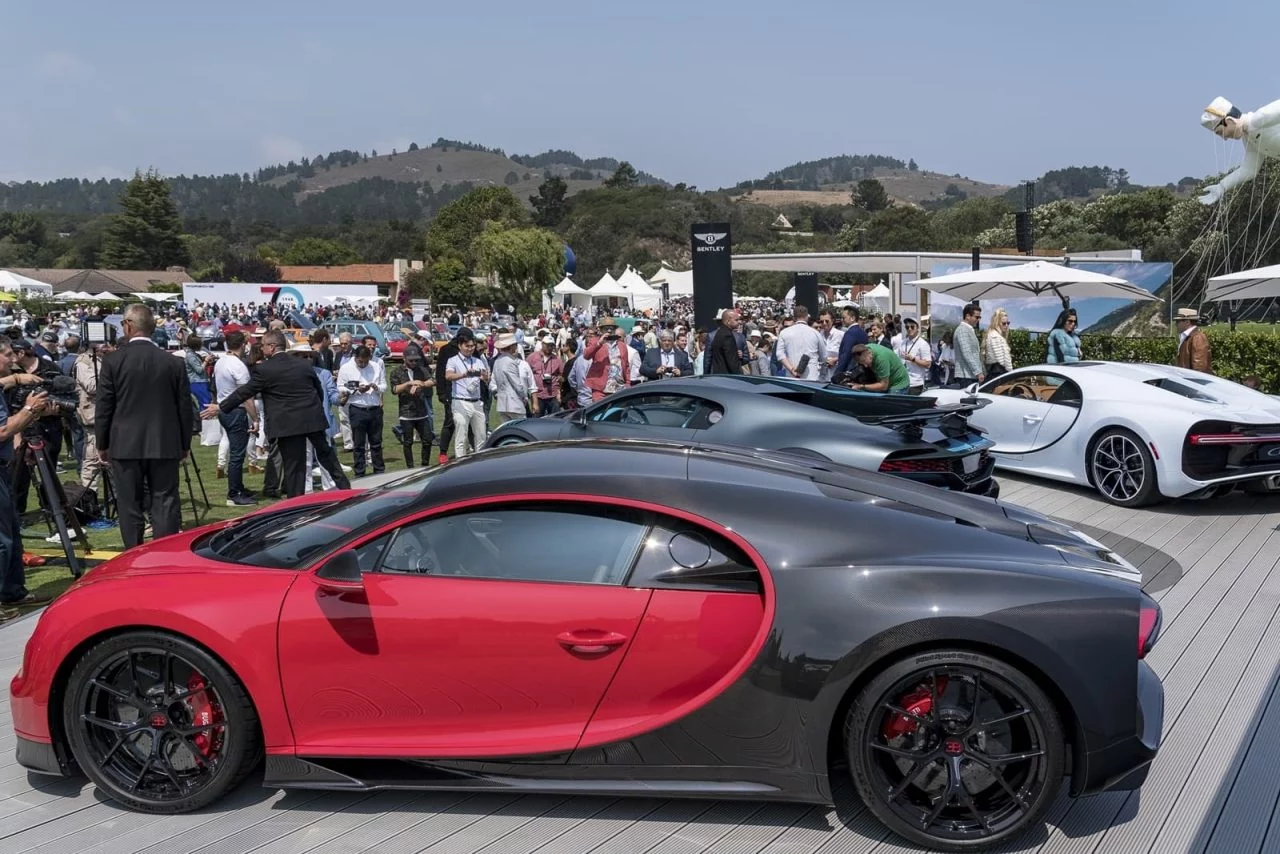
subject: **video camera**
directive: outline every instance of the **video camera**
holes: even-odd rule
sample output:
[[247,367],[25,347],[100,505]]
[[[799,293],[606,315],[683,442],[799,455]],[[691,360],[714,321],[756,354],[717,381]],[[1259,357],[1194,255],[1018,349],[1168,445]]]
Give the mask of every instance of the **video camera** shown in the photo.
[[79,403],[76,383],[73,378],[59,374],[43,375],[41,384],[18,386],[9,392],[9,401],[14,409],[23,407],[32,393],[45,391],[57,409],[56,415],[75,414]]

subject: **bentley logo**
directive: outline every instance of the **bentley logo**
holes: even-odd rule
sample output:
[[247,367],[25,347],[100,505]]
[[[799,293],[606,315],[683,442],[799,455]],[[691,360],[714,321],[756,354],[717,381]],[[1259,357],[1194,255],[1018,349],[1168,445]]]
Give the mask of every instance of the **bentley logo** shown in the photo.
[[695,239],[699,240],[710,246],[712,246],[721,240],[727,237],[727,233],[695,233],[694,235]]

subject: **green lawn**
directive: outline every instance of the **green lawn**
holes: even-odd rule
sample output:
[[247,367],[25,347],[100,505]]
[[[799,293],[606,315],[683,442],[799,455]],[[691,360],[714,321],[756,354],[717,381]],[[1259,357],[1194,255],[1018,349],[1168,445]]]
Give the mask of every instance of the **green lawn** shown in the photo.
[[[197,438],[191,453],[200,470],[211,507],[206,511],[193,473],[191,482],[197,493],[197,508],[203,512],[199,521],[192,514],[192,508],[184,478],[180,483],[185,529],[212,522],[230,519],[272,503],[262,499],[256,507],[234,508],[225,506],[227,481],[215,478],[217,448],[200,446]],[[27,569],[27,585],[30,590],[50,595],[61,593],[73,581],[60,546],[42,541],[51,532],[38,514],[30,513],[24,541],[25,550],[45,556],[50,561],[45,567]],[[403,449],[392,432],[398,417],[398,404],[394,395],[387,393],[386,398],[383,448],[387,471],[404,470]],[[99,562],[122,549],[119,527],[98,531],[86,531],[93,553],[85,557],[82,548],[76,550],[87,566]],[[263,475],[250,472],[246,466],[245,487],[259,494],[263,486]],[[64,482],[79,480],[72,471],[75,462],[67,462],[64,449],[64,464],[68,470],[59,477]],[[435,423],[437,438],[444,422],[444,413],[437,399],[435,403]],[[350,467],[353,454],[342,450],[339,443],[339,460]],[[37,507],[34,484],[28,500],[29,509]],[[433,445],[430,464],[436,465],[439,447]],[[495,410],[490,426],[491,430],[499,424]],[[421,446],[415,446],[414,453],[416,458]]]

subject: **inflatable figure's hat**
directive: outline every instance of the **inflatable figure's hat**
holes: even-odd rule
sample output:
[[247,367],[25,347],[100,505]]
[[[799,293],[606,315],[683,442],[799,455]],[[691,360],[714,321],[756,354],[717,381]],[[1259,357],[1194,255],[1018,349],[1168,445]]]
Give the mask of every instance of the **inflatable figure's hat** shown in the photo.
[[1216,97],[1202,114],[1200,122],[1205,129],[1214,130],[1227,118],[1240,118],[1242,114],[1240,110],[1223,97]]

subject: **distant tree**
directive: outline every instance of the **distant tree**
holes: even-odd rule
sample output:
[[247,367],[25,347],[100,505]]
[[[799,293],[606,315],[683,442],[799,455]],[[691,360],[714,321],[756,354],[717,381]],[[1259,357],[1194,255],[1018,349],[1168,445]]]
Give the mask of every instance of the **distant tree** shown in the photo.
[[534,220],[537,225],[550,228],[558,226],[563,219],[566,211],[567,184],[563,179],[557,176],[552,176],[544,181],[539,187],[537,193],[529,199],[535,211]]
[[372,150],[370,156],[377,158],[378,154],[376,150]]
[[921,209],[908,206],[897,206],[881,210],[874,214],[868,222],[866,230],[866,245],[870,251],[928,251],[934,249],[934,243],[929,214]]
[[100,263],[107,268],[160,270],[172,265],[186,265],[189,256],[181,238],[181,222],[167,182],[152,169],[145,173],[137,172],[125,187],[120,199],[121,213],[114,217],[106,231]]
[[361,259],[354,249],[338,241],[315,237],[305,237],[294,241],[285,252],[280,261],[287,265],[321,265],[325,266],[358,263]]
[[525,171],[522,176],[522,180],[527,181],[531,180],[531,173]]
[[444,170],[443,169],[441,164],[437,164],[436,169],[436,173],[440,173]]
[[508,187],[488,186],[472,190],[441,208],[427,228],[425,244],[427,258],[433,262],[452,257],[460,260],[465,270],[473,270],[476,264],[471,245],[485,229],[487,223],[493,221],[508,227],[523,225],[527,220],[527,213],[523,204]]
[[499,224],[491,223],[476,240],[473,246],[479,271],[497,276],[503,298],[522,312],[537,312],[544,289],[551,287],[562,273],[565,256],[563,240],[553,232],[539,228],[504,229]]
[[279,267],[270,261],[254,256],[236,256],[222,264],[222,275],[226,281],[233,282],[258,283],[279,283],[281,276]]
[[183,292],[181,284],[169,282],[171,283],[158,283],[150,284],[148,288],[148,293],[159,293],[170,294]]
[[[426,296],[436,304],[449,303],[465,307],[476,304],[476,287],[467,274],[466,268],[460,259],[451,257],[430,264],[425,271],[425,280]],[[417,296],[417,291],[411,290],[412,295]]]
[[392,152],[389,156],[388,158],[389,160],[394,159],[397,153],[396,149],[393,148]]
[[504,178],[504,184],[507,186],[511,186],[519,183],[520,179],[518,173],[513,170],[507,173]]
[[872,213],[883,210],[889,207],[891,203],[886,190],[881,182],[872,178],[859,180],[852,195],[852,203],[864,210]]
[[908,170],[912,172],[917,172],[919,169],[918,165],[914,159],[910,159],[908,163]]
[[611,177],[604,182],[604,186],[615,189],[628,189],[634,187],[638,184],[639,178],[637,171],[629,162],[623,161],[616,169]]
[[419,150],[419,145],[415,142],[411,142],[408,151],[412,152]]

